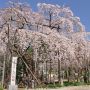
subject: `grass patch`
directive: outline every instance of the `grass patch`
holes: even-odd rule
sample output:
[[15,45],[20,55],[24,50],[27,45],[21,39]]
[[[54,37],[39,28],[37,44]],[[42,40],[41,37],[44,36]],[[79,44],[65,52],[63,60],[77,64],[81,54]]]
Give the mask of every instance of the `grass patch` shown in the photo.
[[52,84],[48,84],[47,87],[48,88],[54,88],[63,87],[58,83],[54,83],[56,84],[50,83]]
[[[65,86],[75,86],[86,85],[84,83],[80,82],[71,82],[65,81],[63,84],[63,88]],[[55,88],[62,87],[59,83],[54,84],[52,83],[50,84],[49,85],[48,83],[47,88]]]
[[[55,83],[43,84],[42,87],[43,88],[57,88],[70,86],[77,86],[86,85],[90,85],[90,83],[86,83],[86,84],[82,82],[72,82],[64,81],[63,86],[62,86],[58,83],[53,84]],[[35,87],[37,88],[41,88],[40,86]]]
[[0,90],[4,90],[2,86],[0,84]]

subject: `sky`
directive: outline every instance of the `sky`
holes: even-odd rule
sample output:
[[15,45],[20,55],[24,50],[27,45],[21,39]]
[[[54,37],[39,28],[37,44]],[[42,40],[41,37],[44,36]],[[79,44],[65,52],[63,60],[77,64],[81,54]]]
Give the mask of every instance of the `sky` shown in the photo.
[[[82,23],[85,25],[86,31],[90,32],[90,22],[89,24],[90,18],[90,0],[21,0],[19,1],[26,2],[31,5],[29,6],[31,7],[33,11],[37,11],[37,3],[44,3],[55,4],[53,5],[57,4],[61,6],[66,5],[64,6],[69,6],[73,12],[75,16],[81,17],[80,18]],[[8,6],[8,1],[10,0],[0,0],[0,8],[3,8]],[[16,0],[12,0],[10,1],[14,1]]]

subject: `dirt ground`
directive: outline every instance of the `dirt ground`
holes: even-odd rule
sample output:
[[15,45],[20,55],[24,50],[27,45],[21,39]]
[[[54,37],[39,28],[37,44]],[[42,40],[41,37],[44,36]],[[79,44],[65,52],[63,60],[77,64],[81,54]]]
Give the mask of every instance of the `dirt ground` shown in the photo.
[[74,86],[70,87],[64,87],[52,89],[47,89],[45,88],[43,89],[44,88],[40,89],[42,88],[34,89],[17,89],[20,90],[90,90],[90,86]]

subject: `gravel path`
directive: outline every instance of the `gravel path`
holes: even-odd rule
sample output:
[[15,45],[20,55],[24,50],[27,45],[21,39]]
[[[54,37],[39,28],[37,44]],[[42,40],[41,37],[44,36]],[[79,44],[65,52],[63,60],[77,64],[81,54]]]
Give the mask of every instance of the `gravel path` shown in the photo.
[[[90,90],[90,86],[73,86],[71,87],[65,87],[53,89],[45,89],[47,88],[43,89],[38,89],[40,88],[36,89],[27,89],[30,90]],[[28,90],[26,89],[18,89],[21,90]]]

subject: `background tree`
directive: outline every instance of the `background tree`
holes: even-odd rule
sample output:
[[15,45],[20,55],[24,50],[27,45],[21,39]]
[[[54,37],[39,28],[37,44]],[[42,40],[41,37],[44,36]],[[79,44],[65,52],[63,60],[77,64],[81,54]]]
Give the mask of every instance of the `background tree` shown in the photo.
[[[80,21],[79,17],[75,17],[69,7],[65,7],[65,6],[62,7],[58,5],[53,5],[49,4],[41,3],[38,4],[39,11],[37,12],[33,12],[30,7],[22,3],[16,3],[10,2],[10,7],[2,9],[0,9],[0,51],[2,54],[6,54],[6,67],[7,71],[5,73],[5,82],[8,82],[10,78],[10,74],[11,58],[15,53],[18,57],[18,63],[17,72],[18,72],[17,77],[18,83],[20,83],[20,81],[24,81],[26,76],[29,77],[30,80],[34,79],[38,84],[45,82],[51,83],[55,81],[52,79],[52,75],[56,77],[57,75],[58,79],[58,81],[61,85],[62,81],[60,80],[65,79],[69,81],[67,82],[74,81],[80,81],[81,76],[83,76],[83,79],[85,83],[89,82],[89,77],[90,69],[89,71],[90,63],[89,59],[90,55],[89,46],[90,42],[86,40],[87,34],[84,27]],[[19,79],[21,76],[24,80]]]

